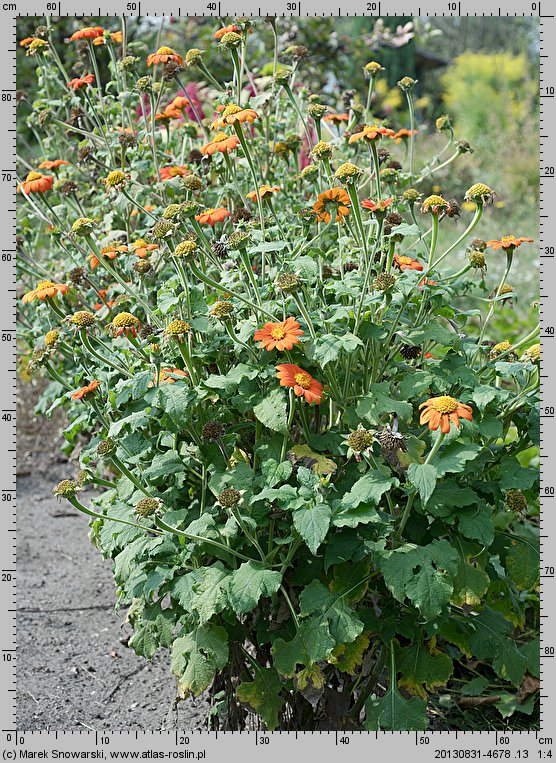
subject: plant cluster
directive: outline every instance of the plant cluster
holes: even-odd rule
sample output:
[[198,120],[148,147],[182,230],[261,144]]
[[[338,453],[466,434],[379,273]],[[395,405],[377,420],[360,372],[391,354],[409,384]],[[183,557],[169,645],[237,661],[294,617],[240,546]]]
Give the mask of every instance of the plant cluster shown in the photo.
[[[511,278],[519,278],[520,253],[533,242],[524,231],[501,231],[498,240],[480,240],[480,223],[496,193],[479,178],[459,200],[422,192],[436,171],[465,160],[469,144],[455,143],[450,116],[439,116],[436,127],[447,138],[444,150],[424,165],[418,152],[429,136],[416,121],[410,75],[397,83],[407,106],[409,124],[389,124],[372,116],[372,95],[384,68],[375,60],[365,65],[366,103],[335,111],[302,85],[306,47],[275,48],[270,76],[255,77],[248,64],[252,24],[279,24],[272,18],[236,19],[214,33],[213,43],[234,78],[223,83],[199,47],[177,50],[161,43],[146,56],[131,54],[123,29],[77,28],[66,44],[75,48],[75,69],[67,71],[46,26],[20,42],[36,63],[38,95],[28,122],[41,157],[20,176],[18,258],[22,288],[20,322],[23,362],[51,377],[40,408],[65,406],[70,422],[64,434],[70,450],[79,445],[80,471],[53,491],[90,517],[91,541],[112,561],[119,602],[134,630],[129,646],[149,660],[159,648],[169,649],[180,697],[211,690],[213,726],[242,729],[253,712],[267,728],[427,729],[434,715],[452,724],[466,705],[493,704],[504,719],[517,712],[531,724],[538,685],[538,395],[540,352],[538,325],[520,335],[496,336],[492,317],[511,308]],[[501,279],[490,279],[486,268],[496,258],[506,264]],[[439,247],[440,227],[452,231],[450,246]],[[80,495],[89,486],[97,489],[91,500]]]

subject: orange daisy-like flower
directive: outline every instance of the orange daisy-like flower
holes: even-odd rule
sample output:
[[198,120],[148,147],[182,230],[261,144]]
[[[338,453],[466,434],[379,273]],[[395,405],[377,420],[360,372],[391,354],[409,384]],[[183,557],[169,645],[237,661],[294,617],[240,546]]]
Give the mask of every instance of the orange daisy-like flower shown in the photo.
[[340,222],[345,216],[349,215],[350,200],[348,192],[342,188],[333,188],[319,194],[317,200],[313,206],[313,210],[317,215],[317,220],[329,223],[332,215],[328,210],[331,206],[335,214],[335,221]]
[[64,294],[69,291],[69,287],[65,284],[57,283],[47,280],[39,281],[36,288],[25,294],[22,298],[22,302],[27,303],[32,303],[35,299],[44,300],[48,297],[54,297],[57,292]]
[[185,166],[180,166],[174,165],[160,168],[160,172],[159,170],[161,180],[164,181],[177,177],[183,177],[191,173],[189,169]]
[[226,208],[221,208],[213,209],[211,208],[195,216],[195,220],[201,224],[208,224],[212,226],[217,222],[223,222],[225,218],[230,216],[230,212]]
[[442,433],[447,434],[450,429],[450,424],[453,423],[459,430],[460,426],[460,417],[472,422],[472,407],[459,402],[454,397],[444,395],[438,397],[432,398],[421,404],[419,407],[421,411],[420,418],[420,424],[427,424],[431,431],[435,431],[440,427]]
[[375,202],[371,199],[366,199],[361,202],[361,206],[366,209],[370,210],[372,212],[382,212],[386,210],[389,205],[393,202],[393,197],[384,200],[380,200]]
[[132,252],[140,258],[143,259],[147,257],[152,252],[158,249],[160,245],[152,243],[150,244],[143,239],[139,239],[134,242],[131,245]]
[[281,364],[276,366],[277,376],[280,380],[280,386],[293,388],[295,395],[299,397],[304,396],[306,401],[310,404],[315,403],[320,405],[323,395],[323,386],[308,373],[295,364]]
[[38,193],[44,193],[52,188],[54,182],[54,178],[34,171],[28,173],[25,181],[18,185],[18,191],[22,190],[25,194]]
[[83,39],[90,40],[94,40],[100,37],[104,34],[104,29],[101,27],[85,27],[73,33],[71,37],[70,36],[70,41],[82,40]]
[[164,383],[169,383],[174,384],[177,380],[171,377],[176,376],[180,377],[187,378],[187,374],[183,371],[179,369],[175,368],[161,368],[159,375],[159,384]]
[[332,123],[336,126],[339,126],[343,122],[349,122],[349,116],[346,112],[341,114],[331,114],[324,116],[324,121]]
[[150,54],[147,58],[147,67],[161,63],[166,63],[169,61],[173,61],[183,66],[183,58],[177,54],[170,48],[166,46],[162,46],[154,53]]
[[417,130],[410,130],[406,128],[399,129],[394,135],[390,136],[398,145],[402,140],[407,140],[413,135],[419,134]]
[[225,34],[232,33],[238,33],[241,29],[237,26],[232,24],[225,27],[219,29],[214,35],[214,39],[220,40]]
[[233,103],[227,105],[221,113],[218,119],[213,122],[210,129],[222,129],[229,125],[232,125],[236,122],[243,123],[247,122],[252,123],[259,117],[258,113],[252,109],[248,108],[243,108]]
[[432,279],[428,279],[424,276],[419,283],[419,288],[423,288],[426,286],[430,287],[439,285],[438,284],[438,283]]
[[276,323],[270,322],[265,324],[263,328],[256,331],[254,335],[254,341],[260,341],[259,348],[263,348],[269,351],[276,349],[279,351],[288,350],[292,350],[294,345],[300,342],[298,337],[304,334],[300,327],[299,322],[289,316],[285,321]]
[[365,125],[362,130],[351,135],[349,139],[350,144],[358,141],[364,139],[370,142],[381,139],[383,136],[391,138],[395,137],[395,131],[389,128],[374,124],[369,125]]
[[[265,199],[267,196],[269,201],[272,199],[273,194],[277,193],[281,190],[280,187],[274,186],[264,185],[259,188],[259,194],[261,199]],[[247,193],[246,195],[251,201],[255,201],[257,197],[257,193],[254,191]]]
[[395,254],[393,259],[393,263],[395,267],[399,268],[400,271],[411,270],[422,271],[423,267],[421,263],[414,259],[408,256],[399,255]]
[[535,240],[531,238],[523,237],[516,237],[512,235],[502,236],[500,240],[489,240],[487,243],[487,247],[492,247],[495,251],[502,248],[506,250],[518,248],[523,243],[531,243]]
[[56,169],[61,166],[68,165],[69,161],[58,159],[55,160],[46,160],[42,162],[38,165],[38,169],[47,169],[49,170]]
[[83,77],[75,78],[71,80],[67,83],[67,87],[76,90],[89,85],[93,84],[95,80],[95,77],[92,73]]
[[235,149],[236,149],[240,142],[237,136],[227,136],[224,132],[219,132],[214,136],[213,140],[201,148],[202,155],[213,155],[217,151],[221,153],[226,153]]
[[82,387],[71,395],[71,400],[80,400],[88,394],[93,392],[100,386],[100,382],[98,380],[94,380],[87,385]]
[[[110,34],[110,41],[120,45],[123,41],[123,35],[122,31],[117,31]],[[93,41],[93,45],[97,46],[104,45],[106,42],[104,35],[98,37]]]
[[28,47],[35,39],[39,39],[40,38],[32,37],[27,37],[20,41],[19,45],[23,47]]
[[[124,245],[119,246],[112,246],[102,247],[100,251],[102,257],[109,260],[113,260],[117,257],[119,253],[128,253],[128,247]],[[92,253],[87,256],[91,269],[95,269],[100,263],[100,261],[96,254]]]

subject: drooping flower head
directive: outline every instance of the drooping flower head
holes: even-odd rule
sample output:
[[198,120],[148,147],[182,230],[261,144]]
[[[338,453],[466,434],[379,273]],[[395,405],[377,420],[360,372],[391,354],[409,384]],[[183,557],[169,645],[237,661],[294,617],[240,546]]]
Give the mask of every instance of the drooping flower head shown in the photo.
[[361,202],[361,206],[366,209],[367,209],[376,214],[385,214],[387,209],[393,202],[393,197],[389,197],[391,198],[376,201],[376,202],[369,198],[365,199]]
[[420,418],[420,424],[427,424],[431,431],[435,431],[440,427],[442,434],[448,434],[452,422],[459,430],[460,426],[460,417],[472,422],[472,407],[459,402],[451,396],[444,395],[435,398],[431,398],[419,406],[421,411]]
[[402,255],[394,254],[393,261],[393,265],[401,271],[410,270],[423,271],[423,265],[416,260],[408,256]]
[[224,208],[219,208],[215,209],[211,208],[204,211],[199,214],[195,215],[195,220],[201,224],[207,224],[211,226],[214,226],[216,222],[223,222],[225,218],[230,216],[230,212]]
[[271,322],[265,324],[262,329],[257,330],[254,335],[254,341],[260,341],[259,348],[263,348],[269,351],[276,349],[279,351],[292,350],[294,345],[299,343],[299,337],[305,333],[300,329],[300,323],[291,317],[287,317],[285,321],[275,323]]
[[[124,245],[111,245],[100,248],[100,253],[104,260],[115,260],[119,254],[128,252],[128,247]],[[96,253],[90,253],[87,257],[91,269],[94,269],[101,263]]]
[[228,153],[233,150],[236,149],[240,142],[237,136],[229,136],[222,132],[218,132],[208,144],[202,146],[201,150],[204,155],[214,155],[215,152],[224,153]]
[[96,26],[98,27],[86,27],[76,31],[70,36],[70,41],[83,40],[94,40],[102,36],[104,32],[104,28]]
[[45,160],[39,164],[37,168],[39,169],[56,170],[61,166],[68,165],[69,161],[58,159],[55,160]]
[[26,303],[30,303],[37,299],[42,301],[49,297],[54,297],[57,293],[64,294],[69,291],[69,287],[65,284],[57,283],[47,280],[43,280],[38,283],[36,288],[25,294],[22,298],[22,302]]
[[379,140],[383,137],[393,138],[395,135],[395,131],[380,125],[372,124],[368,125],[365,125],[361,131],[352,134],[349,139],[349,143],[351,144],[363,139],[368,142],[373,142]]
[[150,253],[158,249],[160,245],[152,243],[147,243],[143,238],[135,240],[137,241],[132,242],[131,247],[132,253],[143,259],[149,256]]
[[295,364],[281,364],[276,366],[277,374],[281,386],[293,388],[294,394],[299,397],[303,396],[308,404],[320,404],[323,396],[323,385],[312,377],[310,374]]
[[87,86],[93,84],[95,80],[95,74],[89,74],[81,77],[74,78],[67,83],[67,87],[71,89],[77,90]]
[[71,395],[71,400],[80,400],[87,395],[94,392],[100,385],[100,382],[97,380],[93,380],[87,385],[82,387]]
[[54,178],[35,171],[32,171],[28,173],[25,181],[18,185],[18,191],[22,190],[25,194],[38,193],[44,193],[52,189]]
[[342,188],[332,188],[318,195],[317,200],[313,206],[313,209],[317,216],[318,221],[330,222],[333,214],[335,215],[335,222],[341,222],[343,218],[349,215],[351,202],[348,192]]
[[115,316],[111,324],[114,337],[122,335],[135,338],[140,327],[140,322],[138,318],[129,312],[122,312]]
[[[277,186],[264,185],[259,187],[258,191],[261,199],[270,202],[274,194],[278,193],[281,189]],[[252,201],[256,201],[257,195],[256,191],[251,191],[245,195]]]
[[237,33],[241,30],[236,24],[232,24],[221,28],[214,33],[214,39],[220,40],[225,35],[231,33]]
[[183,58],[174,52],[170,47],[162,46],[154,53],[149,54],[147,58],[147,67],[158,64],[173,61],[180,65],[183,65]]
[[406,128],[402,128],[396,132],[391,138],[398,144],[402,141],[406,141],[413,135],[417,135],[419,131],[415,130],[411,130]]

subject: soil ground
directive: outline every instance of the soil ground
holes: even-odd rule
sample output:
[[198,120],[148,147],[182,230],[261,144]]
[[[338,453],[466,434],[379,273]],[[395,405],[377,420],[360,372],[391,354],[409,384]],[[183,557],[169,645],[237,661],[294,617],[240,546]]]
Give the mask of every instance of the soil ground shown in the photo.
[[58,503],[51,490],[61,479],[74,477],[77,467],[67,461],[59,449],[63,419],[55,415],[50,421],[32,414],[38,391],[31,383],[21,383],[18,405],[18,443],[17,590],[18,594],[17,637],[18,644],[17,721],[19,730],[46,730],[111,729],[156,730],[178,726],[187,730],[201,728],[208,708],[204,701],[183,701],[175,708],[175,682],[169,671],[168,653],[157,655],[150,664],[124,645],[131,631],[125,625],[125,611],[114,611],[115,594],[110,565],[89,542],[87,520],[65,503]]

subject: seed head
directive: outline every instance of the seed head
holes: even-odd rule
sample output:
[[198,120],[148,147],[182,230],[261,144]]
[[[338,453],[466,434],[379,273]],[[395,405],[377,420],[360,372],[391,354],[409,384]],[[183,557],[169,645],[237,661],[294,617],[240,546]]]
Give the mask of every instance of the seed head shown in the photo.
[[416,189],[410,188],[403,191],[403,197],[404,201],[411,203],[415,203],[420,197],[420,193]]
[[58,496],[63,497],[70,497],[74,496],[79,489],[77,483],[73,480],[65,479],[58,483],[58,485],[53,489],[53,493]]
[[203,439],[208,442],[217,440],[223,437],[225,433],[226,429],[224,425],[220,422],[215,420],[208,420],[202,428],[201,434]]
[[298,291],[301,286],[301,278],[297,274],[285,272],[278,275],[275,281],[275,287],[279,290],[287,294],[292,294]]
[[385,452],[394,452],[398,450],[407,451],[407,447],[405,439],[403,435],[397,431],[395,431],[388,425],[385,427],[379,429],[376,436],[381,446],[381,449]]
[[100,457],[107,455],[113,451],[116,447],[114,442],[109,438],[100,441],[97,447],[97,453]]
[[185,321],[177,319],[171,322],[167,327],[165,331],[166,335],[173,337],[178,337],[188,333],[191,329],[190,324]]
[[68,322],[75,326],[79,328],[86,328],[95,325],[96,320],[95,315],[87,311],[77,311],[72,315],[68,318]]
[[158,241],[162,241],[171,236],[175,231],[175,226],[170,221],[162,219],[158,221],[153,227],[151,232],[151,236],[153,240]]
[[175,247],[172,253],[174,256],[182,258],[186,261],[192,261],[195,253],[197,249],[197,245],[195,241],[188,240],[181,242]]
[[73,233],[77,236],[86,236],[90,234],[93,230],[96,224],[94,220],[90,218],[83,217],[77,219],[73,224],[71,229]]
[[149,93],[152,89],[152,82],[150,76],[143,76],[138,79],[135,85],[135,89],[139,92],[144,93]]
[[145,497],[140,499],[136,505],[135,510],[138,516],[145,518],[149,517],[156,513],[160,509],[161,503],[160,499],[155,498]]
[[187,51],[185,57],[186,66],[191,67],[196,66],[201,63],[204,55],[204,51],[200,49],[196,48],[192,48]]
[[235,251],[246,248],[249,242],[250,238],[249,232],[241,230],[236,230],[229,236],[226,243],[227,247],[230,251]]
[[518,514],[526,513],[528,506],[527,500],[524,495],[520,490],[513,489],[507,491],[505,497],[506,505],[513,511]]
[[465,201],[473,201],[476,203],[482,202],[484,205],[492,202],[494,196],[494,192],[490,187],[483,183],[476,183],[468,189],[465,195]]
[[334,175],[335,178],[347,183],[347,182],[360,176],[363,172],[362,170],[352,163],[347,162],[343,164],[338,167]]
[[149,273],[152,269],[152,263],[147,259],[141,259],[135,262],[134,261],[132,268],[138,275],[143,276]]
[[307,112],[311,118],[317,121],[321,120],[328,110],[328,107],[320,103],[310,103],[307,108]]
[[238,48],[242,41],[242,36],[235,32],[228,32],[220,39],[220,44],[227,49]]
[[527,349],[522,356],[522,360],[531,362],[536,365],[540,365],[541,353],[541,346],[538,342]]
[[45,334],[44,341],[45,347],[50,348],[54,347],[58,341],[60,336],[60,332],[56,329],[52,329]]
[[201,179],[197,176],[192,174],[181,178],[181,183],[184,188],[190,191],[195,192],[201,189],[203,184]]
[[401,90],[405,92],[409,92],[417,83],[418,81],[408,76],[404,77],[397,83]]
[[372,446],[373,440],[372,432],[362,428],[350,432],[346,440],[347,444],[352,451],[356,453],[360,453],[366,450]]
[[231,214],[230,220],[234,226],[244,222],[248,222],[252,219],[252,215],[249,209],[245,207],[237,207],[232,215]]
[[377,276],[376,276],[373,282],[373,288],[378,291],[387,292],[391,290],[394,286],[396,282],[395,276],[388,273],[383,273]]
[[229,301],[225,300],[221,300],[216,302],[213,306],[210,314],[215,317],[222,321],[226,321],[233,315],[234,311],[234,307]]
[[329,143],[321,140],[312,148],[311,155],[318,159],[326,158],[331,156],[333,151],[333,146]]
[[226,488],[219,494],[218,499],[221,506],[227,509],[231,509],[235,507],[239,502],[241,498],[240,492],[232,488]]
[[412,360],[420,357],[422,351],[422,347],[420,346],[402,345],[400,349],[400,353],[405,360]]
[[451,119],[449,115],[442,115],[436,119],[436,129],[440,132],[450,130],[452,126],[451,123]]
[[468,258],[471,265],[475,268],[481,270],[486,270],[486,261],[485,256],[483,252],[479,250],[472,250],[469,254]]
[[137,65],[140,61],[140,58],[130,55],[123,57],[118,64],[119,72],[132,72],[136,70]]

